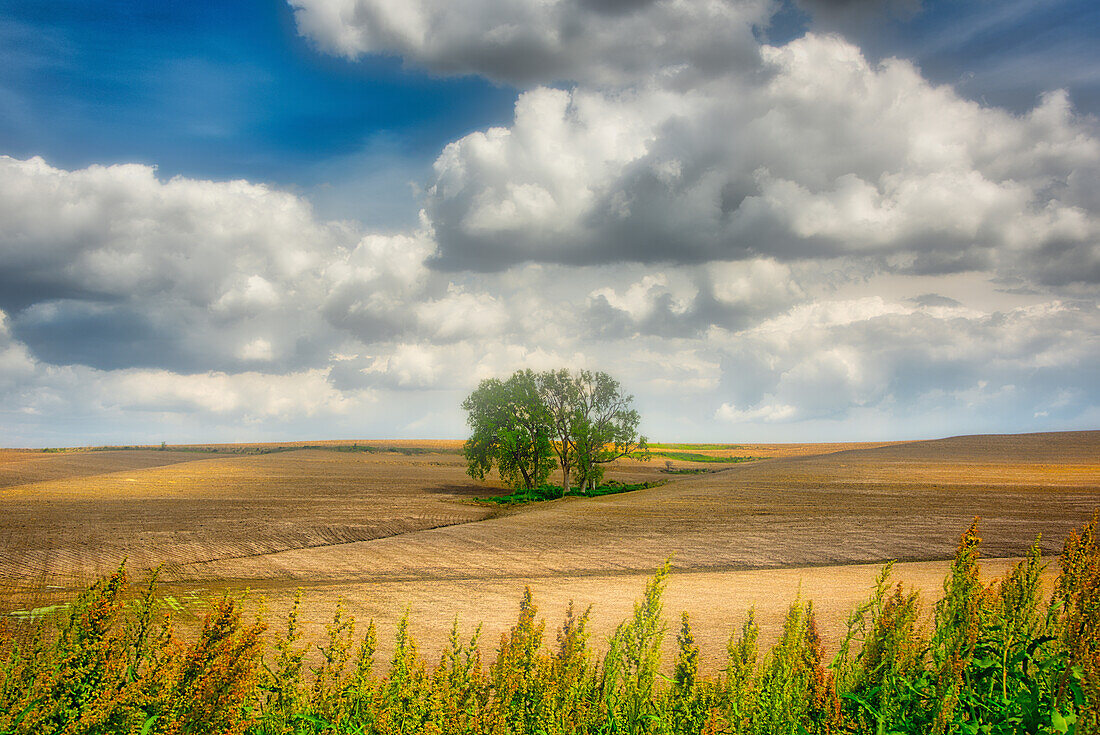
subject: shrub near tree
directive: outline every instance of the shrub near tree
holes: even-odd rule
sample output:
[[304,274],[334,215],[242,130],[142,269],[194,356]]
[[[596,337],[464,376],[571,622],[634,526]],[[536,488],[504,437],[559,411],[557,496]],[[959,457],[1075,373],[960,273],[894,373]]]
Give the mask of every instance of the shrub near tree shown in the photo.
[[518,489],[531,490],[545,482],[556,459],[562,474],[562,496],[574,486],[570,479],[575,477],[580,488],[589,491],[595,489],[603,474],[603,465],[646,448],[646,438],[638,435],[639,413],[632,408],[633,396],[623,394],[619,382],[606,373],[561,369],[536,374],[529,370],[518,371],[506,380],[493,378],[482,381],[463,403],[472,432],[464,447],[469,475],[482,480],[495,466],[503,481]]

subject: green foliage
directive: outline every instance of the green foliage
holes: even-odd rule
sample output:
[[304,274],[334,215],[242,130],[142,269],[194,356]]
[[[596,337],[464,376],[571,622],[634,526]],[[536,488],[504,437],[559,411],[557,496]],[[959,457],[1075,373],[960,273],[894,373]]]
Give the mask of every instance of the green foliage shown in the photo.
[[448,648],[444,650],[440,662],[433,675],[432,684],[431,722],[436,724],[443,733],[475,733],[485,700],[481,695],[485,688],[479,645],[481,626],[477,627],[468,641],[464,643],[460,637],[458,621],[456,617],[451,630]]
[[[646,455],[650,457],[656,457],[672,460],[702,463],[719,463],[724,464],[739,463],[756,460],[760,458],[751,456],[722,456],[706,455],[688,452],[654,449],[651,444]],[[642,459],[643,455],[639,453],[629,455],[635,458]]]
[[667,724],[672,732],[688,735],[698,735],[706,724],[709,714],[709,706],[713,697],[712,687],[699,679],[698,664],[700,652],[690,628],[690,620],[687,612],[683,612],[681,618],[681,627],[677,638],[678,652],[667,702],[664,708],[667,712]]
[[549,417],[540,397],[534,372],[518,371],[506,380],[486,379],[461,405],[468,412],[467,420],[473,435],[465,442],[464,451],[468,466],[468,474],[477,479],[483,479],[495,466],[502,480],[514,488],[530,490],[542,484],[551,471],[553,464]]
[[547,661],[541,654],[545,623],[536,621],[537,611],[529,588],[525,588],[518,621],[508,633],[502,635],[499,652],[491,672],[490,683],[496,702],[497,717],[509,732],[535,732],[545,718],[550,693],[546,685]]
[[595,488],[603,476],[603,465],[622,457],[630,456],[642,460],[649,460],[646,437],[638,435],[639,413],[631,407],[633,396],[624,395],[618,382],[606,373],[581,370],[573,379],[575,387],[575,404],[572,409],[571,430],[575,453],[575,461],[580,488]]
[[464,446],[469,475],[482,480],[495,466],[503,480],[514,488],[530,490],[542,486],[556,458],[561,471],[563,493],[572,490],[571,475],[575,470],[581,489],[595,489],[602,478],[604,465],[626,455],[646,460],[646,439],[637,435],[640,416],[631,406],[633,397],[622,393],[619,383],[606,373],[560,369],[536,374],[529,370],[517,371],[508,380],[486,379],[463,403],[473,433]]
[[762,735],[799,732],[816,733],[833,733],[840,717],[840,706],[832,676],[824,669],[822,650],[812,603],[806,604],[796,600],[789,608],[780,638],[769,656],[759,680],[756,694],[753,732]]
[[553,485],[542,485],[536,488],[518,491],[507,495],[481,498],[475,499],[482,502],[489,502],[504,505],[511,505],[550,500],[571,496],[576,497],[595,497],[657,487],[666,483],[662,481],[637,483],[621,483],[610,481],[605,484],[594,488],[586,489],[574,489],[564,493],[561,487]]
[[300,593],[288,613],[285,630],[268,643],[263,620],[244,621],[238,602],[225,597],[212,606],[197,635],[187,642],[176,637],[151,583],[132,593],[124,569],[98,582],[52,617],[27,619],[0,618],[0,734],[179,735],[190,733],[285,735],[430,733],[543,735],[637,733],[822,735],[829,733],[1085,734],[1097,732],[1100,562],[1095,520],[1066,541],[1052,597],[1043,599],[1039,544],[1002,580],[986,587],[979,579],[977,526],[965,533],[927,630],[918,595],[890,582],[891,564],[884,567],[866,601],[854,610],[833,662],[826,668],[812,604],[797,601],[790,607],[777,642],[761,656],[757,621],[751,609],[741,629],[729,641],[726,664],[716,679],[700,670],[700,653],[687,614],[681,615],[675,660],[662,669],[660,650],[665,630],[662,599],[670,567],[659,569],[599,660],[589,646],[589,609],[578,615],[572,604],[550,642],[530,590],[525,591],[515,625],[502,636],[495,660],[483,666],[479,628],[463,637],[456,619],[437,666],[428,669],[410,632],[407,611],[398,624],[389,666],[375,671],[376,631],[372,622],[358,639],[354,622],[339,605],[309,660],[300,632]]
[[1060,698],[1075,702],[1079,711],[1077,728],[1080,733],[1100,733],[1100,544],[1097,539],[1097,525],[1100,520],[1100,512],[1081,531],[1073,533],[1065,542],[1061,559],[1062,572],[1057,581],[1052,607],[1056,607],[1053,623],[1048,628],[1057,635],[1059,644],[1070,654],[1063,669],[1058,672],[1056,681]]
[[661,718],[655,706],[654,690],[660,661],[660,648],[666,628],[662,618],[662,598],[671,566],[667,561],[647,584],[643,598],[635,603],[633,618],[620,624],[611,640],[605,663],[602,686],[607,715],[623,733],[652,733]]
[[[893,564],[886,565],[876,580],[870,599],[855,610],[848,620],[848,632],[833,663],[840,690],[846,691],[847,715],[868,731],[873,731],[889,722],[897,722],[915,703],[911,683],[920,679],[922,660],[927,644],[916,627],[919,614],[919,595],[915,592],[906,592],[901,584],[891,589],[888,583]],[[851,644],[856,641],[863,643],[856,657],[849,656]]]
[[740,445],[732,444],[698,443],[652,443],[649,447],[654,450],[735,450],[744,448]]
[[379,701],[376,706],[379,711],[379,726],[383,731],[403,734],[420,732],[429,718],[430,708],[430,681],[416,643],[408,629],[409,613],[407,609],[398,623],[394,652],[387,680],[382,683]]
[[718,684],[720,710],[726,721],[732,728],[734,732],[749,732],[756,712],[756,688],[759,632],[755,619],[755,611],[751,607],[738,637],[731,637],[727,649],[727,657],[726,678]]

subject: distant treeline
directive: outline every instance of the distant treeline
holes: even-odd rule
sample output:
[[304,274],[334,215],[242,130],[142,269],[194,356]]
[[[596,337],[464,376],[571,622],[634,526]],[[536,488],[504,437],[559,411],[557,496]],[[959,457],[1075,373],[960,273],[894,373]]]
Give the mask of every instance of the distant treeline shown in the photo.
[[549,634],[528,591],[522,600],[517,621],[486,660],[478,631],[464,639],[456,625],[440,657],[427,661],[410,635],[407,616],[397,626],[394,656],[385,664],[375,661],[377,635],[373,622],[358,634],[353,620],[338,607],[319,647],[319,665],[307,668],[297,600],[281,630],[270,638],[264,618],[245,619],[237,602],[227,596],[213,607],[194,640],[179,640],[152,584],[136,599],[129,595],[124,570],[91,586],[56,620],[0,622],[0,732],[8,734],[127,733],[138,735],[200,733],[272,735],[343,733],[568,734],[750,733],[756,735],[851,733],[1096,733],[1100,728],[1100,562],[1094,521],[1065,540],[1059,575],[1049,598],[1041,592],[1039,543],[1005,579],[986,587],[979,581],[977,528],[966,531],[927,625],[917,593],[891,583],[887,564],[867,599],[848,618],[848,632],[831,662],[824,655],[812,603],[792,603],[777,643],[764,653],[758,649],[759,630],[751,612],[727,645],[726,664],[716,677],[702,674],[688,614],[680,617],[677,657],[670,668],[661,665],[660,646],[666,631],[661,602],[669,568],[661,568],[600,656],[589,646],[588,613],[570,607],[562,624]]

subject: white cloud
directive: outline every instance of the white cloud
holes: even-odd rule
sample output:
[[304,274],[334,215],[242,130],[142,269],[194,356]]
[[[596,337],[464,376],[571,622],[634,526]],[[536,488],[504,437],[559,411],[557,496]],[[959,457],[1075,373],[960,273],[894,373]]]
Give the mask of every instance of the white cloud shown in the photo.
[[[241,181],[215,182],[178,177],[161,182],[152,167],[136,165],[95,166],[73,171],[52,167],[38,157],[23,161],[0,155],[0,258],[0,307],[10,312],[12,331],[42,359],[61,364],[78,363],[102,369],[138,365],[185,372],[240,369],[240,360],[281,358],[277,369],[299,369],[319,362],[315,354],[332,335],[316,310],[329,291],[323,269],[343,257],[358,236],[344,225],[317,222],[307,201],[292,194]],[[286,349],[276,349],[267,357],[240,348],[259,334],[277,333]]]
[[435,388],[441,372],[443,363],[439,358],[439,350],[428,345],[408,344],[399,344],[387,354],[376,358],[361,372],[370,376],[380,376],[382,384],[404,389],[415,388]]
[[360,402],[363,397],[336,391],[327,380],[327,370],[316,370],[280,375],[269,375],[247,372],[234,374],[212,373],[181,375],[165,371],[127,370],[96,376],[103,407],[134,411],[175,412],[184,413],[194,411],[237,416],[246,421],[274,418],[283,419],[296,417],[345,413]]
[[720,303],[733,307],[748,308],[758,311],[788,306],[804,297],[802,289],[794,277],[789,266],[770,259],[755,259],[750,261],[714,263],[707,268],[713,295]]
[[724,403],[715,411],[715,418],[724,422],[737,424],[762,422],[767,423],[783,422],[796,416],[798,410],[793,406],[782,404],[778,405],[767,403],[750,410],[740,410],[731,403]]
[[8,316],[0,310],[0,386],[8,386],[33,376],[35,369],[35,363],[25,345],[12,338],[8,323]]
[[1063,93],[1051,93],[1029,114],[1019,117],[960,98],[949,88],[930,85],[909,62],[893,59],[871,66],[855,47],[837,37],[808,35],[785,46],[761,48],[766,73],[756,77],[726,76],[685,88],[670,87],[654,77],[639,77],[636,85],[617,90],[536,88],[519,96],[512,126],[473,134],[448,146],[435,163],[435,180],[427,190],[426,211],[439,243],[439,262],[450,269],[496,270],[524,260],[571,263],[735,260],[757,256],[788,260],[875,256],[882,267],[905,272],[985,271],[1044,284],[1100,281],[1100,204],[1093,185],[1100,177],[1100,141],[1094,120],[1076,116]]
[[721,403],[715,417],[730,422],[826,419],[845,420],[860,408],[878,408],[902,414],[934,405],[945,417],[979,402],[1022,411],[1051,406],[1052,397],[1072,385],[1084,390],[1080,405],[1061,405],[1063,415],[1076,413],[1097,401],[1096,388],[1083,389],[1082,383],[1100,355],[1100,345],[1095,336],[1100,328],[1100,309],[1095,304],[1050,302],[1003,312],[979,313],[964,309],[930,309],[917,305],[903,305],[872,297],[847,302],[818,302],[799,306],[782,316],[736,333],[714,327],[708,336],[709,344],[722,353],[725,374],[742,376],[743,382],[731,384],[735,399]]
[[639,322],[652,316],[657,309],[665,308],[673,314],[684,314],[698,292],[690,286],[682,286],[677,289],[670,289],[668,277],[661,272],[646,276],[622,290],[606,287],[592,291],[588,299],[594,301],[604,301],[611,309],[625,313],[632,321]]
[[226,312],[237,311],[248,313],[262,312],[277,306],[280,298],[273,284],[262,276],[255,274],[241,279],[239,285],[234,286],[225,291],[212,306],[213,310]]
[[274,353],[270,341],[262,338],[257,338],[242,346],[238,354],[241,359],[247,361],[271,361],[274,357]]
[[279,290],[274,284],[305,281],[348,237],[340,226],[317,223],[307,202],[291,194],[242,181],[214,182],[177,177],[162,183],[152,167],[133,164],[90,167],[75,171],[56,169],[37,157],[23,161],[0,155],[0,219],[6,224],[0,242],[5,261],[4,278],[21,278],[27,286],[75,290],[112,297],[167,292],[187,302],[208,307],[238,288],[243,274],[264,281],[261,291]]
[[367,54],[397,54],[409,63],[437,72],[460,74],[472,73],[515,84],[568,80],[611,84],[630,83],[639,77],[658,72],[680,79],[727,72],[730,67],[752,68],[758,49],[752,33],[753,26],[766,23],[774,7],[763,0],[470,0],[459,4],[445,0],[291,0],[299,31],[328,51],[351,58]]
[[459,401],[479,380],[521,368],[586,367],[615,373],[655,424],[646,430],[706,433],[737,428],[856,426],[986,427],[1059,427],[1097,416],[1100,255],[1100,141],[1095,120],[1076,115],[1066,94],[1055,91],[1022,116],[980,105],[925,80],[913,64],[894,58],[872,65],[857,47],[835,36],[811,34],[782,46],[760,45],[752,34],[776,8],[761,0],[293,0],[299,29],[321,47],[349,57],[388,52],[437,73],[474,73],[522,86],[510,125],[472,133],[444,147],[435,161],[415,229],[385,234],[319,219],[305,197],[260,184],[159,177],[148,165],[93,166],[68,172],[36,159],[0,158],[0,380],[7,426],[59,426],[75,415],[137,427],[148,417],[203,426],[343,427],[440,435],[461,429]]
[[510,320],[509,310],[500,300],[486,293],[469,293],[451,283],[444,298],[423,302],[416,307],[416,314],[419,321],[421,334],[428,335],[435,340],[454,340],[469,337],[483,337],[499,334]]

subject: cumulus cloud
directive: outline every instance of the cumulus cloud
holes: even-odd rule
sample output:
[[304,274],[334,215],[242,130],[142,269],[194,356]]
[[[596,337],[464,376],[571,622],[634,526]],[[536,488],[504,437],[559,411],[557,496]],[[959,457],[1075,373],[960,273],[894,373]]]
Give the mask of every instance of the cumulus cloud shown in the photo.
[[492,79],[518,85],[566,80],[610,84],[632,84],[637,78],[659,72],[681,80],[728,72],[731,67],[750,68],[755,64],[757,47],[751,30],[769,19],[773,5],[765,0],[481,0],[459,4],[445,0],[291,0],[299,30],[329,52],[352,58],[368,54],[398,55],[407,63],[445,74],[479,74]]
[[1100,326],[1100,308],[1089,302],[1046,302],[1002,312],[982,313],[936,301],[931,305],[891,303],[877,296],[857,300],[811,303],[737,333],[715,328],[709,336],[713,345],[722,353],[725,372],[753,378],[728,385],[736,397],[717,406],[715,418],[730,422],[771,422],[822,419],[843,420],[860,408],[877,408],[901,414],[922,409],[942,410],[946,416],[986,403],[1007,410],[1033,411],[1055,403],[1066,385],[1081,386],[1080,404],[1061,403],[1064,415],[1077,415],[1100,400],[1096,387],[1083,388],[1100,352],[1095,336]]
[[31,377],[35,371],[35,362],[26,347],[12,337],[8,323],[8,316],[0,310],[0,385],[9,389]]
[[747,261],[710,263],[704,266],[668,269],[647,274],[626,286],[605,286],[594,290],[588,295],[585,318],[593,334],[605,337],[612,336],[656,335],[666,337],[698,337],[715,324],[728,329],[738,329],[783,312],[806,298],[797,278],[788,265],[760,258]]
[[[1052,91],[1023,115],[981,105],[928,81],[908,60],[872,61],[842,37],[814,32],[780,46],[757,41],[777,5],[758,0],[292,0],[299,30],[324,50],[348,57],[388,53],[434,73],[476,74],[520,87],[511,123],[468,134],[440,151],[422,191],[420,221],[407,232],[380,233],[318,217],[306,197],[257,183],[158,177],[152,167],[129,164],[63,171],[41,160],[0,157],[0,375],[6,430],[71,416],[194,421],[194,439],[204,426],[297,426],[443,435],[461,430],[460,399],[478,380],[524,368],[580,367],[612,371],[637,398],[650,432],[702,438],[742,427],[832,426],[870,415],[892,416],[895,436],[916,416],[983,429],[1065,426],[1097,415],[1100,254],[1100,139],[1096,120],[1077,114],[1065,92]],[[805,0],[804,7],[840,26],[873,15],[872,3]],[[980,297],[956,280],[982,284]],[[885,12],[913,9],[901,0]]]
[[809,35],[783,46],[760,48],[766,73],[758,78],[725,77],[682,91],[653,84],[617,91],[535,89],[520,95],[512,127],[472,134],[448,146],[435,164],[435,179],[427,191],[426,209],[439,244],[438,267],[495,270],[523,261],[582,264],[630,261],[688,263],[764,256],[786,261],[847,256],[876,259],[882,268],[916,274],[982,270],[1053,285],[1100,280],[1100,214],[1094,185],[1100,169],[1100,141],[1094,120],[1076,115],[1064,93],[1052,93],[1027,115],[1017,116],[963,99],[949,88],[930,85],[910,63],[893,58],[874,66],[840,37]]
[[415,327],[416,317],[409,307],[428,291],[430,277],[424,262],[433,249],[433,243],[420,234],[377,235],[370,234],[361,239],[345,257],[334,259],[325,270],[327,290],[321,305],[322,312],[329,323],[365,342],[382,341],[400,336]]
[[[11,314],[11,330],[41,358],[60,364],[78,363],[105,369],[140,366],[180,370],[235,369],[260,357],[280,368],[301,368],[316,360],[314,353],[324,340],[325,323],[301,305],[316,303],[328,292],[323,270],[355,241],[355,233],[341,224],[317,222],[308,203],[295,195],[242,181],[216,182],[178,177],[161,182],[152,167],[136,165],[98,166],[72,171],[54,168],[39,158],[20,160],[0,156],[0,249],[5,263],[0,272],[0,306]],[[263,351],[241,349],[250,344],[267,346]]]
[[854,40],[863,38],[876,31],[882,33],[882,25],[891,20],[910,20],[922,11],[922,0],[795,0],[796,5],[811,16],[815,29],[839,32]]
[[127,370],[96,376],[105,408],[157,412],[206,412],[237,417],[244,421],[283,419],[320,414],[341,414],[360,404],[363,397],[335,390],[327,379],[327,370],[315,370],[277,375],[243,372],[234,374],[214,373],[182,375],[164,371]]
[[125,425],[127,416],[138,416],[142,424],[172,416],[190,416],[215,427],[220,422],[238,426],[270,421],[284,425],[309,418],[342,417],[371,406],[377,397],[369,389],[339,390],[330,382],[328,368],[267,374],[255,371],[182,373],[159,369],[121,368],[107,371],[77,364],[59,365],[41,361],[7,329],[8,316],[0,310],[0,387],[6,398],[2,412],[8,418],[4,438],[10,442],[17,424],[38,417],[49,423],[62,417],[64,423],[94,421],[88,434],[112,434],[114,421]]
[[[177,177],[162,183],[152,167],[134,164],[90,167],[72,172],[54,168],[38,157],[23,161],[0,155],[0,217],[6,223],[0,241],[5,256],[3,306],[8,309],[25,305],[29,294],[36,302],[48,293],[66,296],[77,293],[107,300],[150,292],[169,293],[185,302],[208,307],[233,289],[250,286],[274,298],[275,284],[305,280],[347,236],[339,226],[317,223],[307,202],[291,194],[243,181],[215,182]],[[267,280],[266,285],[249,280],[256,277]]]

